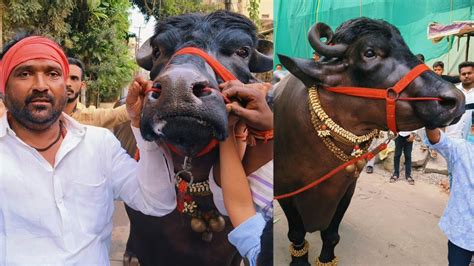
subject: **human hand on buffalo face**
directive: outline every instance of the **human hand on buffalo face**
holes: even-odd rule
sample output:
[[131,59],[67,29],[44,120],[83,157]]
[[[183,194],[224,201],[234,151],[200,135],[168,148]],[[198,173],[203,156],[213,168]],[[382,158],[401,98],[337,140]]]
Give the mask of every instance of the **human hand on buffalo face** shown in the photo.
[[137,127],[137,129],[140,125],[140,121],[141,113],[143,105],[144,97],[144,92],[152,87],[152,81],[148,80],[141,76],[136,76],[132,82],[129,86],[126,101],[126,106],[129,117],[131,121],[132,126]]
[[230,114],[236,115],[238,117],[247,124],[247,126],[260,131],[267,131],[273,129],[273,113],[266,101],[266,94],[271,89],[271,85],[267,83],[262,83],[244,84],[239,81],[230,81],[220,84],[219,86],[222,90],[223,95],[231,100],[231,103],[227,104],[226,107]]

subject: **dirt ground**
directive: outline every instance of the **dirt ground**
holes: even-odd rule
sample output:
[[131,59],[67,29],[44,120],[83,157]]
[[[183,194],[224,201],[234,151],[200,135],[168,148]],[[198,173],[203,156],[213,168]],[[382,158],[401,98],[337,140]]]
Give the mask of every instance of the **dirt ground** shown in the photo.
[[[388,182],[390,173],[382,169],[380,165],[376,165],[374,173],[370,174],[362,173],[359,179],[355,194],[342,222],[340,228],[341,239],[335,251],[339,259],[339,265],[447,265],[447,239],[437,225],[445,207],[449,195],[441,190],[438,185],[433,184],[423,177],[421,172],[412,172],[416,182],[414,186],[408,184],[402,175],[399,181],[392,183]],[[278,205],[275,209],[274,244],[275,265],[289,265],[290,257],[288,250],[289,242],[286,237],[287,231],[287,222],[282,210]],[[305,236],[310,244],[310,262],[313,264],[320,251],[321,243],[319,231]]]

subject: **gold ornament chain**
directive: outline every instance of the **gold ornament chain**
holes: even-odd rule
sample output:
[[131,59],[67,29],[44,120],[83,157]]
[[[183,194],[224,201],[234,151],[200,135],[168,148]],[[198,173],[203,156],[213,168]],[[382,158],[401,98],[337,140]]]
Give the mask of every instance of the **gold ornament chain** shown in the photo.
[[291,244],[290,243],[289,249],[291,256],[296,257],[301,257],[308,253],[309,249],[309,242],[306,240],[304,240],[304,244],[303,248],[299,249],[300,250],[295,249],[293,245]]
[[333,260],[329,262],[323,263],[320,261],[319,257],[317,257],[315,263],[316,266],[337,266],[338,262],[338,258],[336,257],[335,256]]
[[[321,138],[323,142],[330,151],[340,160],[344,162],[348,161],[352,158],[350,156],[346,155],[344,151],[343,151],[338,147],[336,145],[329,137],[331,135],[323,136],[319,134],[317,135],[321,137]],[[320,130],[322,123],[318,118],[315,113],[311,110],[310,109],[311,119],[312,123],[315,130],[319,133],[318,130]]]
[[[367,134],[360,136],[358,136],[336,124],[326,113],[323,109],[320,102],[317,89],[314,85],[313,87],[309,88],[309,101],[310,109],[327,128],[323,134],[331,135],[337,140],[349,145],[357,145],[361,143],[366,142],[370,140],[379,135],[379,130],[375,129]],[[320,128],[316,131],[321,131],[322,129]]]

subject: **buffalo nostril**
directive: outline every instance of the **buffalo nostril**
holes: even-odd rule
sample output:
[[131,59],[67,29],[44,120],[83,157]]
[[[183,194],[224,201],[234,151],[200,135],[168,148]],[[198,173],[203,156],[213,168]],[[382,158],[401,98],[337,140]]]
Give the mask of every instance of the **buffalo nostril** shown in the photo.
[[441,101],[439,101],[440,106],[441,106],[447,109],[452,109],[456,107],[457,105],[457,99],[453,97],[447,96],[441,96]]
[[193,94],[197,97],[202,97],[210,95],[212,93],[211,89],[204,84],[194,84],[193,87]]
[[161,89],[162,91],[161,84],[157,83],[154,83],[151,89],[150,90],[151,92],[149,96],[152,99],[158,99],[161,94]]

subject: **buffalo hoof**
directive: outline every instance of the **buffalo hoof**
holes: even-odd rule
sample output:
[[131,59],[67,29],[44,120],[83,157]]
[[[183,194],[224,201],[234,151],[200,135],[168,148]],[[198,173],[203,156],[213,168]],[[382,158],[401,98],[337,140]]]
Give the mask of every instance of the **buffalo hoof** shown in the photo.
[[135,254],[131,253],[133,252],[126,251],[124,254],[123,259],[123,266],[138,266],[140,265],[138,259]]
[[292,261],[290,262],[290,266],[310,266],[310,264],[308,260],[308,253],[305,254],[305,255],[298,257],[296,257],[292,256]]

